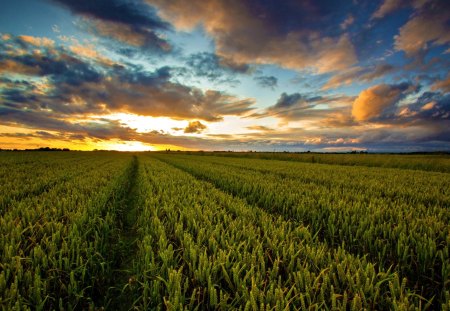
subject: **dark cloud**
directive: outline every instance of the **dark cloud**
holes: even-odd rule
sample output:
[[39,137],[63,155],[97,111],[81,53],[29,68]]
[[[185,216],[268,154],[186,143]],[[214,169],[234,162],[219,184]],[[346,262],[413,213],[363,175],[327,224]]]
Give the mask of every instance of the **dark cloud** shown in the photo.
[[113,138],[127,140],[132,140],[135,131],[128,127],[123,126],[120,122],[111,120],[102,119],[88,122],[86,121],[80,122],[70,121],[66,119],[59,119],[53,114],[49,112],[35,111],[26,111],[18,109],[12,109],[0,106],[0,119],[2,124],[15,126],[19,125],[26,128],[40,129],[34,133],[34,138],[37,135],[42,138],[48,137],[49,139],[51,134],[44,134],[51,130],[60,133],[61,136],[70,137],[75,139],[86,138],[101,140],[108,140]]
[[284,1],[280,2],[270,1],[235,1],[217,0],[209,1],[207,6],[202,0],[182,1],[146,0],[157,7],[161,16],[172,23],[177,29],[184,30],[192,29],[199,25],[203,26],[207,34],[213,38],[217,55],[229,59],[238,64],[276,64],[285,68],[301,70],[313,67],[320,72],[329,72],[341,70],[352,65],[357,61],[355,51],[349,36],[341,31],[335,32],[336,27],[332,26],[335,21],[351,4],[338,4],[333,1]]
[[[406,121],[416,123],[423,123],[423,121],[437,123],[435,122],[443,121],[447,123],[450,121],[450,94],[443,94],[439,92],[424,92],[416,101],[405,106],[399,107],[395,116],[396,121],[399,121],[403,123]],[[450,134],[450,127],[448,131]]]
[[298,108],[306,108],[311,107],[313,106],[315,102],[319,101],[323,97],[317,96],[311,97],[303,95],[299,93],[288,94],[286,93],[282,93],[276,104],[271,108],[275,110],[289,108],[294,106]]
[[169,28],[169,25],[165,22],[160,20],[154,11],[148,6],[140,2],[136,1],[106,0],[97,0],[93,1],[87,0],[51,0],[54,2],[59,3],[67,7],[76,14],[80,14],[99,19],[111,22],[117,22],[125,24],[130,24],[136,27],[146,27],[154,29],[161,29],[165,30]]
[[256,118],[275,117],[285,121],[307,121],[316,125],[316,127],[327,128],[343,128],[353,126],[354,122],[351,117],[351,107],[354,97],[344,96],[314,96],[297,93],[290,94],[282,93],[277,101],[273,106],[269,107],[262,112],[256,113],[250,116]]
[[278,85],[278,80],[276,77],[272,76],[258,76],[253,79],[262,87],[265,88],[275,89]]
[[191,121],[193,122],[189,122],[188,126],[184,129],[184,133],[200,133],[204,131],[207,127],[207,126],[203,124],[199,121]]
[[170,45],[158,32],[170,30],[170,25],[159,18],[153,8],[140,1],[110,0],[97,0],[93,1],[87,0],[51,0],[69,9],[75,14],[83,16],[90,24],[90,26],[97,34],[123,42],[133,46],[144,47],[151,47],[166,51],[170,50]]
[[[101,78],[101,74],[89,63],[78,58],[63,48],[50,47],[45,45],[37,46],[28,38],[32,38],[39,43],[39,38],[21,36],[14,38],[3,52],[0,52],[0,72],[15,73],[33,76],[52,76],[56,85],[61,83],[78,86],[82,83],[93,82],[98,82]],[[25,54],[23,50],[27,50]]]
[[322,30],[329,32],[335,31],[331,24],[341,19],[341,17],[346,15],[352,7],[351,2],[337,3],[331,0],[319,1],[308,0],[304,1],[289,0],[281,2],[275,1],[245,1],[246,9],[252,12],[270,26],[270,29],[281,35],[301,29]]
[[20,139],[27,139],[37,138],[49,140],[67,140],[68,136],[63,133],[52,133],[45,131],[36,131],[32,132],[24,133],[19,132],[11,133],[0,133],[0,137],[6,137]]
[[44,139],[49,140],[66,140],[67,138],[68,137],[63,134],[54,134],[49,132],[43,131],[34,131],[36,132],[26,133],[21,132],[9,133],[0,133],[0,137],[4,137],[18,139],[23,139],[28,140],[34,138]]
[[0,106],[0,118],[2,124],[9,125],[18,125],[30,128],[36,128],[49,130],[60,131],[76,132],[80,130],[80,127],[74,125],[62,120],[55,117],[55,115],[50,112],[46,111],[41,111],[18,109]]
[[227,58],[219,56],[213,53],[205,52],[201,52],[199,53],[192,54],[185,58],[185,61],[187,68],[180,68],[178,72],[181,75],[190,78],[200,77],[208,79],[209,81],[221,84],[224,83],[228,83],[232,85],[239,83],[239,80],[236,79],[236,75],[241,74],[247,74],[251,72],[251,67],[246,64],[238,64]]

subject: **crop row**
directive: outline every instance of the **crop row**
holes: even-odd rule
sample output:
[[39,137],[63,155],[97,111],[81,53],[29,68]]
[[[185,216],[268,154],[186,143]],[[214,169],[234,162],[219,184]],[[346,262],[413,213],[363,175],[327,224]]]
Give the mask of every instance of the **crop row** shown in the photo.
[[404,310],[425,307],[419,298],[410,294],[405,286],[406,280],[402,280],[392,271],[381,269],[364,258],[353,256],[340,247],[330,248],[313,237],[308,229],[282,217],[272,215],[239,199],[224,193],[208,183],[198,180],[189,174],[157,160],[141,158],[139,186],[143,200],[137,225],[139,232],[138,251],[134,265],[136,274],[131,277],[129,287],[134,289],[135,307],[139,309],[166,309],[177,310],[212,309],[273,310],[302,309],[390,309],[395,308]]
[[373,154],[339,154],[317,153],[309,153],[253,152],[184,152],[188,154],[211,156],[217,156],[229,158],[239,158],[258,159],[275,160],[299,162],[328,164],[350,166],[384,167],[385,168],[397,168],[428,171],[443,172],[450,173],[450,158],[449,154]]
[[[448,202],[450,180],[446,174],[419,172],[409,172],[403,176],[401,170],[391,170],[355,168],[261,160],[231,159],[229,163],[224,159],[176,155],[155,156],[192,174],[198,178],[211,182],[224,191],[244,199],[249,203],[264,209],[268,212],[309,227],[312,233],[332,247],[342,247],[352,254],[364,256],[386,269],[391,267],[403,277],[407,278],[407,286],[436,305],[448,303],[450,281],[450,257],[449,253],[450,235]],[[408,182],[414,185],[413,189],[407,188]],[[408,180],[407,174],[416,173]],[[390,191],[391,184],[395,191]]]

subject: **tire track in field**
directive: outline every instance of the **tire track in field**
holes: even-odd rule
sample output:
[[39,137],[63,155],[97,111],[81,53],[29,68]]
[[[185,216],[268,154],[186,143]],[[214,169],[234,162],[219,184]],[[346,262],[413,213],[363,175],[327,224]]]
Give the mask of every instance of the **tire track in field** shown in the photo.
[[127,180],[123,186],[125,189],[123,197],[115,203],[116,207],[115,212],[117,231],[116,241],[112,241],[111,249],[113,261],[112,273],[109,282],[103,303],[107,310],[127,310],[131,308],[134,298],[133,292],[131,286],[134,280],[133,271],[133,263],[134,255],[137,251],[137,242],[138,234],[135,226],[137,218],[139,200],[137,179],[139,172],[139,159],[134,155],[133,158]]

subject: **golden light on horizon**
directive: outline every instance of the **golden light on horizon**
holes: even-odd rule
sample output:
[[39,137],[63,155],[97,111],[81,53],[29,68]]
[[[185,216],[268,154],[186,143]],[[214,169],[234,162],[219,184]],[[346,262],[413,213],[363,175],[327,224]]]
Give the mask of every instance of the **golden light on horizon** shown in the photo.
[[106,141],[98,143],[96,148],[94,149],[106,150],[125,151],[129,152],[134,151],[138,152],[145,151],[152,151],[159,150],[157,149],[151,145],[147,144],[137,141],[119,141],[115,140],[113,141]]

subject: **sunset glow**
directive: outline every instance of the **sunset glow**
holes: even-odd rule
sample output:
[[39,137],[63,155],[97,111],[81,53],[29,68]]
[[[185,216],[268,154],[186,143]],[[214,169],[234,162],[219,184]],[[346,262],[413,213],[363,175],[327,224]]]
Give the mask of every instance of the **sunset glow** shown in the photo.
[[185,150],[340,151],[358,150],[407,152],[412,151],[450,151],[450,4],[443,0],[407,1],[400,0],[358,1],[237,1],[215,0],[204,1],[116,0],[81,1],[69,0],[18,0],[5,3],[0,14],[0,149],[38,148],[44,146],[82,150],[105,149],[136,151],[169,149]]

